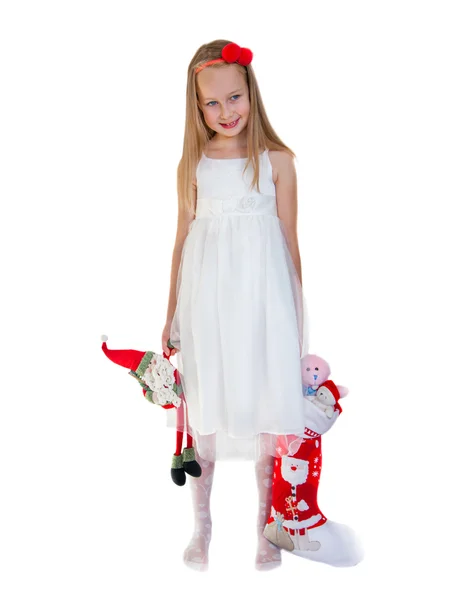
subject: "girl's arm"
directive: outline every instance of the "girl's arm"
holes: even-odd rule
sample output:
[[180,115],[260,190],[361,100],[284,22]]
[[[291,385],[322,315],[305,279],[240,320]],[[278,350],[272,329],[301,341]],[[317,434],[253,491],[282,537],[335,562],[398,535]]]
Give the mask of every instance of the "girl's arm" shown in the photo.
[[[184,242],[188,234],[189,227],[194,218],[195,217],[184,211],[179,202],[178,211],[178,216],[176,237],[173,252],[172,259],[169,296],[167,313],[166,324],[171,324],[175,311],[177,302],[176,291],[177,279]],[[196,206],[197,187],[195,180],[193,184],[194,196],[194,202]]]
[[270,153],[272,154],[272,164],[277,174],[275,183],[278,215],[284,226],[286,241],[302,287],[302,277],[300,253],[299,249],[297,227],[298,206],[297,195],[297,179],[294,161],[294,158],[286,152],[282,151],[275,151]]

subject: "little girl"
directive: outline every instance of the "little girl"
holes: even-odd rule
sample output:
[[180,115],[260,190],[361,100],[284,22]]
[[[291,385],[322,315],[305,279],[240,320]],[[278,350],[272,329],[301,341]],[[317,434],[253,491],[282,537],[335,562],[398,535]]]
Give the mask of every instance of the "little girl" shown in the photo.
[[[307,353],[307,313],[302,289],[301,268],[297,234],[297,191],[294,154],[280,139],[269,122],[251,63],[253,52],[226,40],[216,40],[198,48],[188,67],[186,97],[186,119],[182,158],[178,166],[178,225],[172,263],[167,319],[162,336],[162,350],[170,357],[176,354],[198,460],[202,468],[202,477],[187,479],[191,488],[195,515],[195,532],[184,554],[184,562],[194,569],[205,570],[208,564],[208,548],[211,535],[210,495],[216,459],[254,459],[259,497],[256,568],[267,569],[281,565],[280,550],[262,535],[270,510],[272,475],[277,435],[281,441],[303,435],[304,423],[300,359]],[[168,425],[175,426],[173,411],[168,411]],[[175,349],[168,349],[168,340]]]

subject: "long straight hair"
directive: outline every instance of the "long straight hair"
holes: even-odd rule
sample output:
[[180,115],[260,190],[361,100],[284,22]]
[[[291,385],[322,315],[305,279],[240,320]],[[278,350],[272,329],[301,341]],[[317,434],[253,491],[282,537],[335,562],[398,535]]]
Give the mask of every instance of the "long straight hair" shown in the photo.
[[[179,206],[192,216],[196,215],[196,207],[194,203],[193,181],[197,166],[206,145],[215,133],[206,123],[199,107],[195,69],[205,61],[221,58],[222,48],[231,41],[219,39],[203,45],[197,50],[188,66],[186,96],[186,115],[182,157],[179,162],[177,173],[177,187]],[[257,187],[259,193],[259,155],[261,147],[270,150],[284,150],[294,157],[294,152],[282,142],[271,125],[267,116],[253,69],[251,65],[243,66],[237,63],[233,63],[236,68],[243,73],[249,89],[250,112],[247,127],[247,159],[244,172],[252,162],[254,172],[251,187]],[[219,69],[229,64],[225,62],[211,65],[205,68]]]

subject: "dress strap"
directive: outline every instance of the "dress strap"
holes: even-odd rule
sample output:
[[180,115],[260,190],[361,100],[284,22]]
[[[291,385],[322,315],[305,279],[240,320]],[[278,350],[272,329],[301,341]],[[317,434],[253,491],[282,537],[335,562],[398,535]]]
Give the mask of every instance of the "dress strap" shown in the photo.
[[273,167],[269,157],[269,149],[265,148],[264,152],[263,152],[265,164],[267,165],[267,171],[266,176],[268,177],[269,181],[273,183],[274,185],[273,178]]

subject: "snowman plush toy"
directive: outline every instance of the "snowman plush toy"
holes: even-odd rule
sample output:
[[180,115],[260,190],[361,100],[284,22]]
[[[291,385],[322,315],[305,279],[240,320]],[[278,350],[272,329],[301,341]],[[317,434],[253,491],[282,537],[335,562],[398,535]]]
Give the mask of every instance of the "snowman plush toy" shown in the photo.
[[284,439],[281,447],[278,437],[278,456],[275,460],[273,475],[271,511],[263,535],[275,545],[301,557],[335,566],[354,566],[362,560],[363,552],[361,545],[354,531],[346,525],[331,521],[325,517],[318,505],[318,488],[320,479],[322,458],[321,436],[331,428],[342,411],[339,400],[348,394],[347,388],[337,385],[329,379],[330,369],[326,361],[315,355],[306,355],[301,360],[305,422],[304,435],[290,442]]

